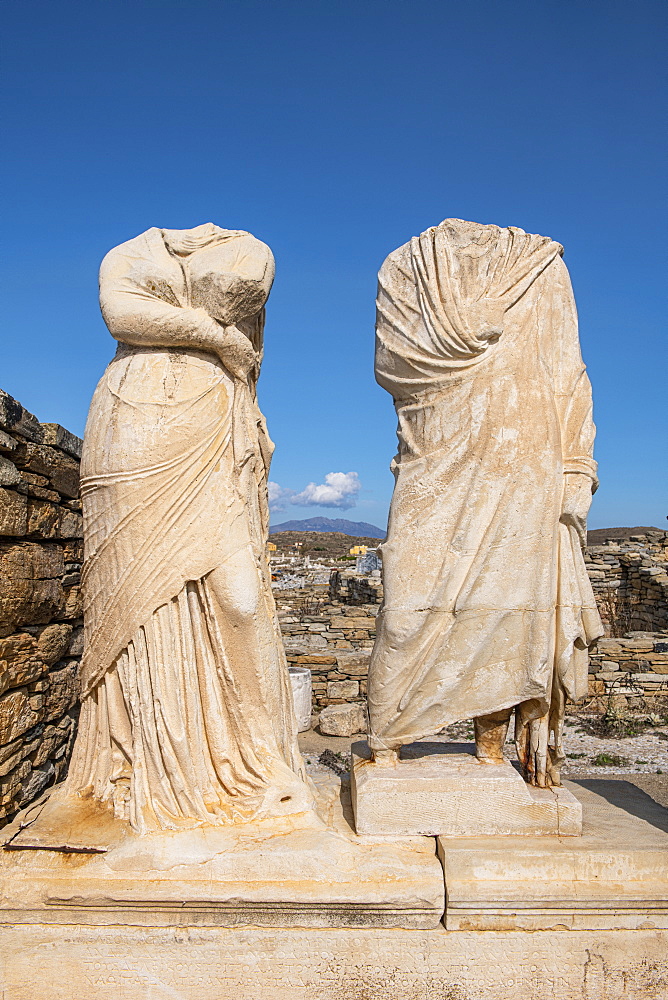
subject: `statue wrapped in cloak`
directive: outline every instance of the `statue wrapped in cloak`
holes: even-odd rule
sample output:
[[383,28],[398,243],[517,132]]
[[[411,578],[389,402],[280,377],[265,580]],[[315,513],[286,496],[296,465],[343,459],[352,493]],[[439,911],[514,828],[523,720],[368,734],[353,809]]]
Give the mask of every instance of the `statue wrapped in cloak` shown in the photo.
[[376,378],[396,401],[399,448],[392,467],[396,478],[387,537],[382,547],[385,591],[369,673],[370,745],[378,761],[394,759],[400,746],[436,733],[452,722],[474,719],[479,759],[500,761],[511,715],[515,711],[515,735],[525,779],[536,785],[559,784],[565,703],[587,694],[588,648],[603,631],[583,559],[587,512],[597,484],[590,385],[580,353],[576,310],[570,280],[558,242],[520,230],[448,219],[388,255],[378,276]]

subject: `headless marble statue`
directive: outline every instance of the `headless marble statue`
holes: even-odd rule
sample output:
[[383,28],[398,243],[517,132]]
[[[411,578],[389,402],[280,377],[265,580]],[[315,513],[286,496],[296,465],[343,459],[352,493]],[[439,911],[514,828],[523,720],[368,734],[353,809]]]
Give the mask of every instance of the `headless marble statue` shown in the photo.
[[288,674],[265,555],[268,527],[267,474],[273,448],[255,397],[262,352],[264,308],[275,275],[271,249],[250,234],[206,224],[191,230],[150,230],[108,252],[100,269],[100,308],[118,349],[95,391],[86,427],[81,472],[85,551],[82,583],[86,641],[81,673],[82,703],[79,729],[68,776],[34,826],[31,836],[75,811],[86,803],[128,824],[135,833],[250,822],[302,812],[312,804],[296,742],[296,726]]
[[603,632],[583,558],[587,513],[596,484],[591,389],[580,353],[575,302],[559,243],[521,231],[448,219],[390,254],[378,274],[376,378],[393,395],[398,416],[399,451],[392,465],[396,480],[386,540],[382,547],[385,591],[369,673],[370,744],[377,762],[394,763],[399,747],[437,732],[452,722],[474,718],[478,758],[493,763],[503,760],[503,746],[513,708],[519,757],[527,781],[540,786],[560,784],[561,736],[566,698],[578,699],[586,695],[588,647]]

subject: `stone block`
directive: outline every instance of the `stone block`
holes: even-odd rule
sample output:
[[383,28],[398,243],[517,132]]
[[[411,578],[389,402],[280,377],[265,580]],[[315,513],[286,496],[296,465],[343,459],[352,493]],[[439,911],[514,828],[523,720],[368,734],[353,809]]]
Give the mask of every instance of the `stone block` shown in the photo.
[[22,782],[21,793],[19,805],[30,802],[42,793],[48,786],[55,776],[55,768],[54,761],[47,761],[38,767],[33,767],[31,771]]
[[0,697],[0,745],[10,743],[39,722],[42,716],[41,707],[34,707],[34,698],[27,687],[22,687],[7,692]]
[[42,676],[47,671],[47,666],[37,655],[37,642],[33,636],[23,631],[0,639],[0,695],[10,688],[26,685]]
[[327,706],[319,715],[319,727],[322,734],[348,737],[366,731],[366,717],[364,707],[361,703],[351,703],[349,704],[333,705]]
[[[121,911],[150,926],[158,913],[188,914],[187,920],[219,926],[244,925],[328,927],[438,927],[445,904],[442,870],[431,843],[422,839],[397,843],[356,838],[349,824],[350,803],[347,788],[334,774],[314,777],[314,788],[322,821],[306,811],[287,822],[279,820],[136,836],[108,810],[97,810],[84,800],[64,805],[56,788],[43,809],[33,812],[33,826],[22,816],[5,834],[13,849],[0,852],[0,926],[16,917],[17,908],[51,922],[51,915],[77,912],[76,924],[89,912],[94,920],[117,921]],[[72,867],[71,858],[57,852],[21,849],[31,843],[77,845],[82,849],[94,842],[96,824],[107,850],[78,857],[78,864]]]
[[0,926],[0,971],[8,1000],[253,1000],[537,1000],[664,1000],[668,969],[665,932],[649,928],[595,933],[558,928],[544,933],[448,931],[441,927],[423,931],[374,928],[220,927],[162,912],[153,926],[138,926],[139,917],[119,912],[115,924],[81,925],[75,906],[68,908],[69,922],[30,925],[27,921]]
[[67,454],[47,445],[28,442],[16,449],[15,461],[18,466],[48,478],[50,485],[59,493],[69,498],[77,498],[79,490],[79,464],[78,460]]
[[21,481],[21,475],[13,462],[1,455],[0,456],[0,486],[17,486]]
[[83,440],[56,423],[41,424],[43,432],[43,438],[44,444],[56,446],[75,458],[80,459],[83,445]]
[[600,638],[595,645],[595,649],[599,652],[606,654],[610,656],[620,653],[622,649],[620,642],[616,639],[604,638]]
[[359,697],[359,682],[354,680],[334,680],[327,683],[327,696],[330,698],[339,698],[347,700]]
[[0,575],[4,581],[19,581],[43,579],[55,579],[61,577],[64,572],[64,563],[62,550],[59,545],[52,544],[42,545],[32,542],[0,542]]
[[0,816],[5,816],[17,809],[21,799],[23,782],[29,775],[32,769],[32,766],[29,761],[21,761],[16,768],[0,779]]
[[64,609],[64,594],[60,582],[54,579],[38,580],[13,581],[11,588],[6,588],[0,592],[0,633],[8,634],[18,627],[33,624],[46,624],[59,615]]
[[48,760],[57,756],[65,750],[74,726],[74,721],[70,716],[66,715],[57,722],[43,727],[43,731],[35,741],[37,747],[31,750],[29,757],[34,768],[40,766]]
[[76,563],[81,564],[83,560],[83,542],[82,538],[73,537],[63,540],[62,546],[63,550],[63,555],[65,563]]
[[[368,844],[361,864],[335,840],[333,857],[312,830],[313,849],[295,837],[221,839],[219,830],[205,847],[202,830],[189,835],[189,849],[177,855],[178,834],[163,836],[160,846],[152,839],[143,863],[157,859],[159,877],[152,880],[158,899],[132,881],[133,849],[98,856],[46,854],[42,851],[0,852],[0,977],[11,1000],[106,1000],[117,995],[138,1000],[163,994],[185,1000],[316,1000],[437,1000],[517,1000],[521,997],[560,1000],[664,1000],[668,980],[665,867],[666,849],[665,818],[656,804],[652,813],[642,792],[624,810],[609,801],[625,782],[597,782],[611,787],[596,795],[582,783],[570,786],[584,806],[585,828],[582,838],[482,838],[446,841],[439,846],[448,885],[444,924],[418,929],[417,920],[427,920],[428,878],[434,867],[399,860],[397,844],[386,844],[374,871]],[[304,886],[295,877],[311,864],[316,879]],[[412,928],[406,930],[410,904],[415,904]],[[363,890],[348,889],[346,879],[363,883]],[[392,892],[390,906],[376,901]]]
[[59,536],[59,528],[61,513],[60,507],[52,502],[31,497],[28,502],[28,520],[26,534],[33,537],[52,539]]
[[20,739],[9,745],[14,751],[10,754],[6,755],[4,746],[0,755],[0,778],[5,778],[19,765],[26,755],[24,752],[22,741]]
[[72,625],[55,623],[46,626],[40,634],[37,646],[37,655],[45,664],[52,665],[62,658],[68,650],[73,630]]
[[13,490],[0,487],[0,535],[18,537],[25,536],[27,529],[27,498]]
[[83,609],[81,585],[74,585],[64,590],[65,598],[65,607],[63,612],[59,615],[53,617],[59,617],[69,620],[75,620],[80,619],[83,615]]
[[79,627],[74,629],[67,652],[67,655],[71,657],[79,657],[83,655],[84,640],[83,627]]
[[375,630],[375,619],[371,618],[345,618],[339,627],[345,632],[359,630],[364,631]]
[[33,442],[41,442],[44,436],[44,432],[37,418],[23,407],[20,403],[4,391],[0,390],[0,426],[8,431],[16,433]]
[[48,684],[44,706],[43,719],[48,722],[58,718],[76,703],[79,695],[79,661],[68,661],[59,669],[51,669],[46,678]]
[[337,661],[334,656],[315,654],[304,654],[296,657],[296,662],[299,664],[311,666],[312,665],[335,665]]
[[370,750],[365,742],[353,745],[351,788],[357,834],[408,836],[457,836],[510,835],[533,836],[543,834],[578,836],[582,827],[582,811],[577,799],[563,788],[542,789],[528,786],[509,761],[498,765],[478,762],[471,744],[417,743],[402,748],[402,757],[394,766],[372,762]]
[[642,686],[644,684],[662,684],[666,685],[666,678],[665,674],[668,673],[668,669],[662,672],[657,670],[637,673],[633,675],[633,682]]
[[3,452],[11,454],[16,448],[18,444],[17,440],[2,430],[0,430],[0,452]]
[[[82,538],[83,534],[83,520],[82,516],[79,512],[65,508],[60,508],[59,519],[57,529],[57,537],[65,539],[72,539],[76,540]],[[83,556],[82,551],[79,562]]]
[[443,864],[447,893],[446,926],[449,931],[543,931],[563,927],[571,931],[668,926],[668,830],[663,809],[644,792],[627,782],[596,779],[567,782],[564,790],[576,797],[584,812],[582,837],[438,838],[438,852]]
[[342,651],[336,653],[336,659],[341,671],[349,674],[363,672],[368,672],[368,667],[370,660],[370,652],[365,650],[357,650],[349,652]]

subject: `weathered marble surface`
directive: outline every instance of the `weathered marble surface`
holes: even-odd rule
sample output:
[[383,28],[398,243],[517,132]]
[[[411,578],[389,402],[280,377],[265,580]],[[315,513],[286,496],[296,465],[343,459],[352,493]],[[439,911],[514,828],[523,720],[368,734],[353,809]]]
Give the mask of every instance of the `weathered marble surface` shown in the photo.
[[295,665],[289,665],[289,673],[298,732],[304,732],[310,729],[312,712],[312,687],[311,672],[308,668]]
[[494,765],[477,760],[473,744],[415,743],[402,748],[401,759],[384,766],[371,760],[371,752],[365,742],[353,744],[351,786],[356,828],[359,834],[416,835],[449,837],[476,836],[541,835],[579,836],[582,831],[582,808],[580,802],[565,788],[537,788],[526,784],[508,760]]
[[668,812],[630,783],[593,779],[568,783],[564,791],[572,792],[583,805],[584,824],[581,838],[509,837],[439,838],[439,856],[443,864],[448,898],[445,922],[448,930],[536,930],[668,929]]
[[[357,837],[353,831],[349,789],[335,775],[317,776],[312,787],[318,811],[224,827],[211,825],[184,832],[164,831],[138,834],[126,823],[124,834],[104,853],[71,855],[49,850],[25,850],[36,839],[30,827],[10,840],[11,849],[0,852],[0,922],[125,923],[229,926],[248,924],[275,926],[333,926],[431,928],[441,921],[445,904],[443,876],[433,840],[426,838]],[[94,823],[83,821],[85,835]],[[12,837],[19,823],[3,834]],[[76,843],[76,828],[70,840]]]
[[356,702],[347,704],[329,706],[323,709],[319,716],[318,725],[323,734],[348,737],[364,732],[367,723],[364,705]]
[[571,1000],[663,1000],[668,984],[666,848],[668,844],[665,811],[643,795],[613,804],[621,788],[570,786],[585,806],[585,835],[581,838],[479,837],[441,839],[439,851],[447,883],[446,928],[435,926],[443,906],[443,875],[429,838],[354,837],[346,794],[333,779],[322,779],[317,796],[328,825],[325,831],[287,819],[260,827],[213,827],[188,834],[131,835],[119,849],[96,857],[41,851],[4,851],[0,857],[0,986],[7,1000],[107,1000],[120,995],[129,1000],[156,1000],[161,996],[186,1000],[296,1000],[442,1000],[516,1000],[517,996]]
[[587,513],[596,481],[591,393],[579,346],[575,303],[560,244],[520,230],[448,219],[391,253],[379,272],[375,377],[393,395],[398,416],[399,449],[393,465],[396,480],[386,541],[381,545],[385,591],[369,673],[370,746],[389,758],[398,747],[439,732],[446,724],[470,718],[479,719],[477,737],[480,758],[499,761],[511,711],[516,708],[516,736],[527,779],[538,785],[559,784],[564,702],[587,694],[587,649],[603,631],[582,556]]
[[[82,582],[86,639],[81,669],[82,703],[79,731],[59,809],[68,795],[75,812],[88,797],[105,806],[116,821],[142,833],[242,823],[306,812],[313,806],[296,742],[296,720],[265,553],[268,528],[267,475],[273,447],[257,402],[256,387],[263,350],[264,307],[275,275],[271,249],[250,234],[207,224],[191,230],[150,230],[108,252],[100,268],[100,310],[119,348],[95,390],[86,427],[81,465],[85,549]],[[53,809],[47,808],[35,824],[46,823],[59,844]]]
[[0,986],[7,1000],[36,1000],[37,995],[56,1000],[255,1000],[516,1000],[520,997],[559,1000],[664,1000],[668,990],[667,934],[656,930],[591,932],[555,930],[534,933],[512,932],[413,931],[381,929],[303,929],[114,926],[108,927],[37,925],[0,928]]

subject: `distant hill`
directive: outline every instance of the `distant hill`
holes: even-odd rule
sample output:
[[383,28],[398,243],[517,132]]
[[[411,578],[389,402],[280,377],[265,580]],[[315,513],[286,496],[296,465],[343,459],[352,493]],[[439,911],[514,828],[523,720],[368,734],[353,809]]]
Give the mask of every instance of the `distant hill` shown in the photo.
[[627,540],[633,535],[643,535],[649,532],[657,532],[664,535],[664,529],[650,526],[637,526],[635,527],[618,527],[594,529],[587,532],[587,541],[589,545],[598,545],[602,544],[607,540]]
[[316,559],[338,559],[344,556],[348,556],[350,548],[360,544],[375,549],[379,543],[379,539],[366,536],[353,536],[339,532],[330,531],[326,532],[304,531],[286,531],[271,534],[271,540],[277,547],[278,553],[293,555],[300,553]]
[[357,538],[362,537],[380,539],[385,538],[386,531],[366,522],[355,522],[345,519],[331,519],[323,517],[315,517],[310,519],[298,520],[293,520],[270,526],[270,534],[274,534],[287,531],[324,533],[329,532],[336,532],[352,536]]

